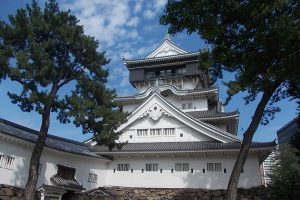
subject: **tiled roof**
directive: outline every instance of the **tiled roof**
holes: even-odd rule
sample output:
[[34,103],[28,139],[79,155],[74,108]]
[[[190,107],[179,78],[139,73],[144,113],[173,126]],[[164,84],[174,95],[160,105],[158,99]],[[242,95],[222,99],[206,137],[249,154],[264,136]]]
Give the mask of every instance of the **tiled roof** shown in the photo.
[[[46,141],[45,146],[53,149],[61,151],[75,154],[80,155],[104,159],[108,159],[100,156],[94,153],[89,151],[88,145],[87,145],[83,143],[63,138],[48,134]],[[37,140],[39,132],[35,130],[22,126],[6,120],[0,118],[0,132],[19,139],[35,143]]]
[[215,110],[211,110],[209,111],[197,111],[185,112],[189,115],[195,118],[200,119],[209,119],[218,118],[233,117],[237,117],[239,115],[238,111],[230,112],[219,112]]
[[82,194],[90,196],[92,195],[93,196],[104,196],[113,197],[117,197],[118,195],[112,188],[106,187],[97,187],[99,188],[95,188],[84,192]]
[[[238,150],[241,146],[241,142],[232,142],[228,143],[214,142],[203,141],[199,142],[167,142],[145,143],[128,143],[123,145],[122,148],[114,148],[111,152],[106,146],[100,145],[96,145],[89,148],[93,151],[102,154],[124,153],[129,152],[135,153],[142,152],[182,152],[189,151],[187,152],[193,151],[197,152],[197,151],[220,150]],[[273,142],[266,142],[262,143],[256,142],[252,142],[250,149],[269,148],[275,147],[276,144],[274,140]]]
[[55,175],[50,178],[51,182],[57,186],[64,187],[69,189],[80,190],[84,190],[86,189],[81,186],[83,185],[81,185],[76,181],[78,180],[72,179],[65,179],[60,177],[56,175]]
[[[178,89],[173,85],[168,84],[164,84],[159,87],[168,87],[174,90],[175,92],[174,94],[181,96],[186,96],[205,95],[211,93],[215,93],[217,90],[217,88],[213,87],[208,88],[204,88],[186,89]],[[155,88],[156,87],[152,86],[142,93],[135,95],[131,96],[127,96],[119,97],[114,98],[114,101],[120,102],[127,101],[131,101],[129,102],[136,101],[141,102],[141,101],[149,96],[155,89]]]
[[181,60],[185,59],[189,59],[194,58],[192,59],[197,59],[198,57],[202,52],[191,52],[193,53],[189,53],[174,55],[161,57],[147,58],[143,59],[129,60],[123,58],[124,65],[125,63],[128,68],[133,68],[139,65],[140,64],[151,63],[155,63],[165,61]]

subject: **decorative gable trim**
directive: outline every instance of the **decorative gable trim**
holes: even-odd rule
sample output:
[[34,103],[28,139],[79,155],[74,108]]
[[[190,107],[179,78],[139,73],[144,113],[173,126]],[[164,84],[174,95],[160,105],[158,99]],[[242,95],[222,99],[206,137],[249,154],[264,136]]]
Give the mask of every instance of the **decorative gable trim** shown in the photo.
[[160,46],[149,55],[145,58],[156,58],[160,57],[171,56],[176,55],[189,53],[184,50],[178,47],[168,38],[160,45]]
[[152,120],[156,121],[163,115],[170,116],[168,117],[173,117],[172,115],[162,108],[157,104],[154,104],[151,108],[144,112],[143,114],[138,117],[140,119],[146,116],[149,116]]

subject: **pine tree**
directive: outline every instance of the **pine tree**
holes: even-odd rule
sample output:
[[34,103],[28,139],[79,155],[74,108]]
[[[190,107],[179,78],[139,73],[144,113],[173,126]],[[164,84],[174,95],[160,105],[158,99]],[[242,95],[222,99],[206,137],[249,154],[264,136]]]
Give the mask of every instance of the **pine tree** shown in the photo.
[[272,166],[269,176],[271,180],[267,188],[268,195],[270,199],[275,200],[294,200],[299,199],[300,193],[300,169],[299,158],[295,155],[299,151],[292,146],[288,145],[284,146],[281,146],[279,152],[274,159],[276,164]]
[[84,34],[83,27],[79,25],[76,17],[71,15],[70,11],[61,11],[58,6],[56,0],[49,0],[45,5],[43,11],[35,0],[33,0],[32,5],[27,5],[26,9],[19,9],[15,15],[9,16],[9,23],[0,20],[0,66],[8,73],[3,73],[1,77],[7,76],[13,81],[22,86],[22,91],[18,94],[11,91],[8,94],[14,104],[18,105],[22,111],[27,112],[36,111],[41,115],[41,119],[40,133],[31,156],[28,179],[25,190],[25,196],[27,200],[34,200],[35,189],[37,181],[38,175],[39,160],[44,146],[50,124],[50,116],[52,112],[57,112],[59,120],[63,123],[73,122],[77,126],[83,127],[83,133],[91,132],[95,134],[97,138],[113,146],[118,134],[114,132],[118,124],[124,120],[125,116],[118,108],[118,105],[111,101],[115,96],[115,90],[107,89],[105,85],[107,81],[108,71],[101,67],[110,61],[105,58],[105,53],[97,51],[99,44],[94,38]]
[[196,33],[211,46],[211,51],[204,55],[200,59],[200,67],[205,68],[209,70],[214,80],[221,78],[224,71],[232,72],[235,79],[224,84],[228,85],[227,95],[228,93],[227,103],[236,94],[242,92],[247,95],[244,98],[246,104],[258,98],[260,98],[251,121],[243,136],[243,142],[238,157],[231,174],[227,189],[227,199],[234,200],[237,198],[237,191],[238,181],[244,164],[247,157],[252,139],[255,132],[260,123],[267,124],[279,110],[274,104],[282,99],[300,99],[300,69],[298,65],[300,58],[300,10],[299,1],[295,0],[276,0],[272,1],[264,0],[243,1],[237,0],[224,0],[220,1],[202,0],[168,0],[164,13],[161,17],[161,23],[165,25],[169,25],[169,32],[172,34],[185,30],[189,33]]

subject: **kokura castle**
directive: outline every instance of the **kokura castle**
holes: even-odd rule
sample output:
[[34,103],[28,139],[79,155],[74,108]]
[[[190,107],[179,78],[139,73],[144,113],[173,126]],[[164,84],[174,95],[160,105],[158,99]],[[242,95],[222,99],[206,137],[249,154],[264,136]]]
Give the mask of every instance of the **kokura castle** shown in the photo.
[[[238,111],[225,112],[222,103],[220,102],[218,89],[212,85],[209,76],[206,72],[199,69],[198,58],[201,52],[190,53],[175,45],[167,35],[162,44],[145,58],[133,60],[122,59],[129,72],[129,81],[138,92],[133,96],[118,97],[113,100],[120,104],[123,111],[129,113],[127,121],[118,127],[117,131],[122,133],[117,143],[126,143],[120,148],[115,148],[110,151],[106,146],[99,146],[92,139],[82,143],[51,135],[48,136],[40,162],[39,176],[37,190],[41,192],[41,199],[59,199],[69,191],[90,194],[110,195],[106,188],[113,186],[144,188],[185,188],[226,189],[232,170],[241,146],[241,139],[237,137],[239,115]],[[31,153],[39,132],[1,118],[0,123],[0,184],[24,188],[27,180]],[[275,146],[275,142],[262,143],[253,141],[239,181],[239,187],[248,188],[261,185],[261,164]]]

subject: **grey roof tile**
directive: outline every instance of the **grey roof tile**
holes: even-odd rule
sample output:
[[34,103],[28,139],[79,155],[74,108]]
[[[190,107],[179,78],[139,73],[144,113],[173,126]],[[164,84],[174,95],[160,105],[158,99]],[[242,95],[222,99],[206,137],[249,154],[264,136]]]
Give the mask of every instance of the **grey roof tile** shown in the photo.
[[[232,149],[239,149],[241,146],[241,142],[232,142],[228,143],[214,142],[202,141],[200,142],[167,142],[145,143],[128,143],[123,145],[122,148],[114,148],[111,152],[107,147],[103,145],[97,145],[90,147],[90,150],[101,154],[119,152],[163,152],[174,151],[178,152],[191,151],[213,150]],[[273,142],[252,142],[250,149],[251,148],[258,148],[275,147],[276,144],[274,140]]]
[[228,112],[219,112],[214,109],[215,110],[203,111],[197,111],[185,112],[189,115],[195,118],[200,119],[210,119],[214,118],[229,117],[234,117],[238,115],[239,115],[239,113],[238,111]]
[[[89,151],[88,145],[87,145],[83,143],[71,140],[56,136],[48,134],[46,141],[45,146],[50,148],[66,152],[85,156],[107,159],[100,156],[94,153]],[[26,141],[35,143],[37,140],[39,132],[35,130],[22,126],[6,120],[0,118],[0,132]]]
[[73,179],[66,179],[62,178],[57,175],[55,175],[50,178],[50,181],[57,186],[64,187],[69,189],[80,190],[85,190],[85,188],[83,188],[83,186],[78,183],[77,180]]

